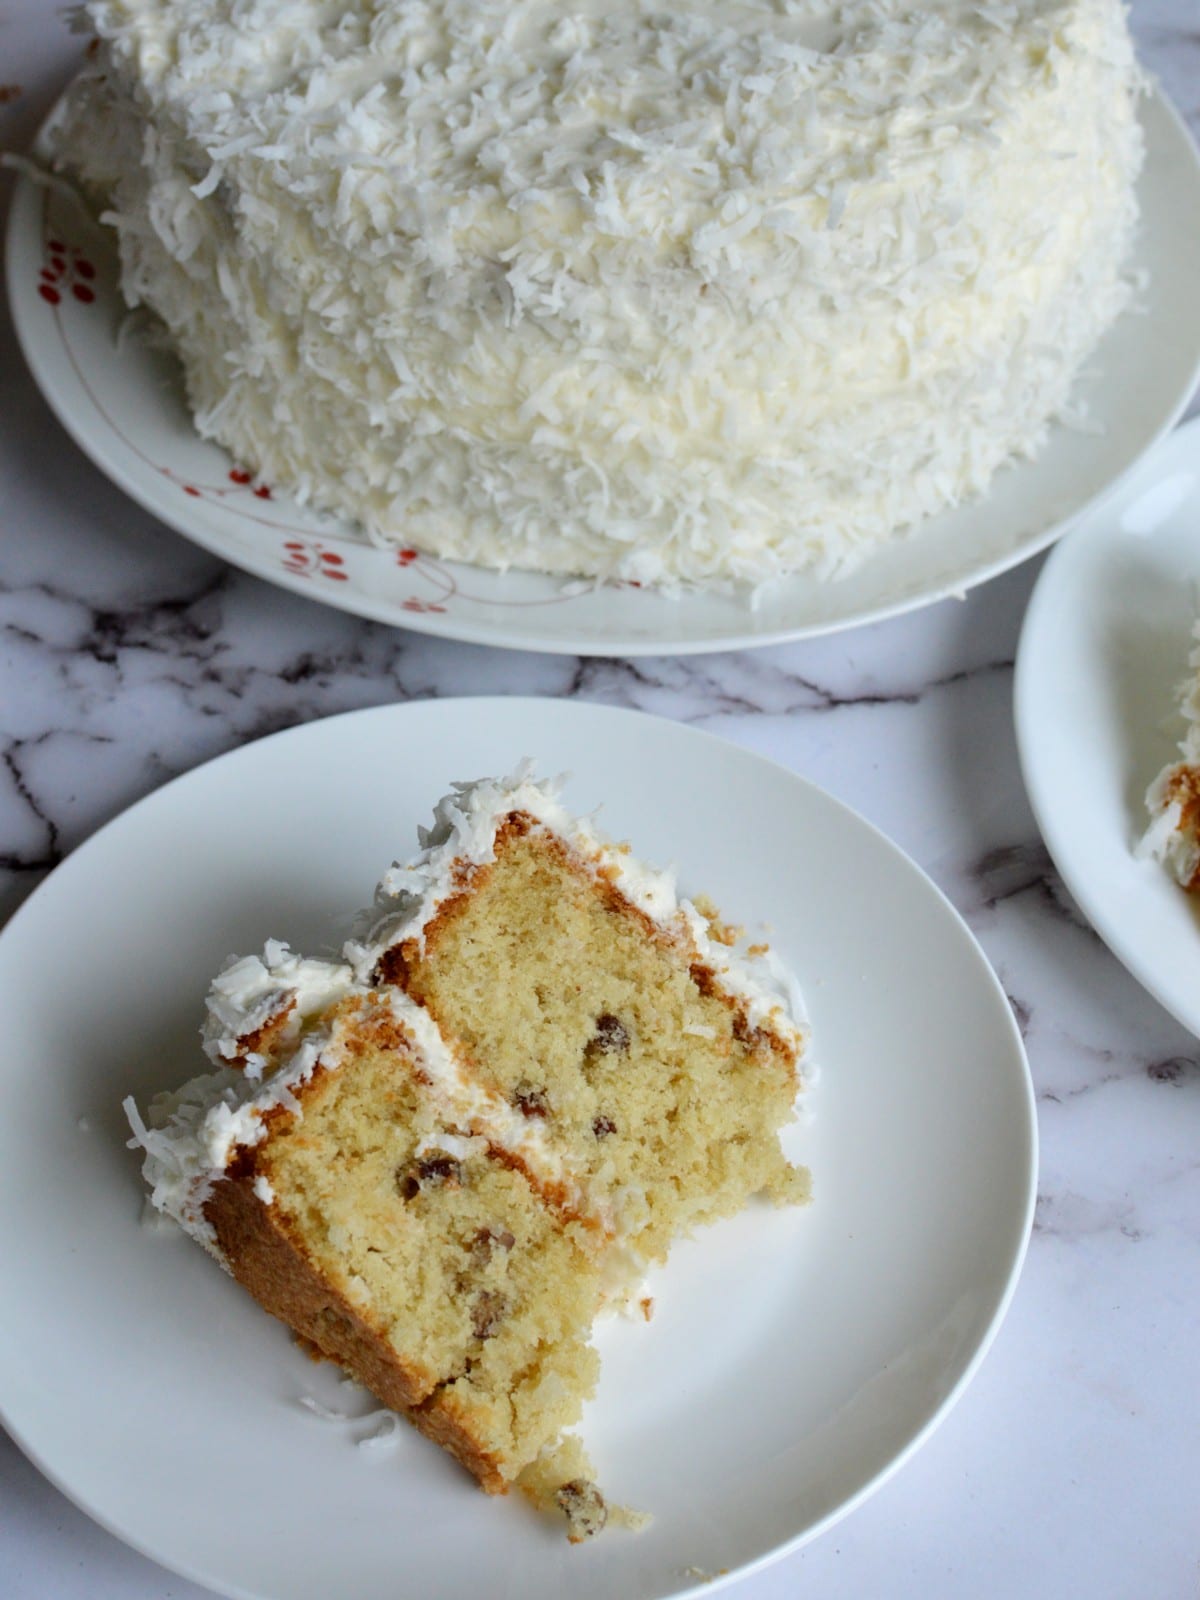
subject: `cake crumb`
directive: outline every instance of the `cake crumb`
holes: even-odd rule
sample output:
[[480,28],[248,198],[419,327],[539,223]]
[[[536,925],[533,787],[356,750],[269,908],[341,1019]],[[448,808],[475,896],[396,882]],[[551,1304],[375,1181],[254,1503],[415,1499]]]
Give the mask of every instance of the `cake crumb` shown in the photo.
[[810,1170],[802,1166],[795,1166],[778,1175],[768,1186],[765,1192],[770,1200],[778,1207],[810,1204],[812,1197],[812,1179]]
[[610,1506],[608,1521],[610,1526],[624,1528],[631,1532],[641,1532],[653,1524],[652,1514],[622,1505]]
[[653,1297],[649,1296],[645,1296],[640,1299],[639,1303],[644,1319],[648,1322],[652,1319],[654,1312],[655,1305]]
[[651,1515],[623,1505],[609,1504],[594,1481],[595,1470],[578,1436],[569,1434],[562,1437],[522,1471],[517,1481],[520,1488],[539,1510],[560,1513],[566,1520],[568,1541],[573,1544],[584,1543],[609,1527],[622,1527],[630,1531],[640,1531],[651,1524]]
[[330,1360],[317,1344],[303,1335],[293,1330],[292,1335],[292,1341],[301,1352],[311,1361],[319,1364]]
[[726,922],[722,919],[719,910],[709,896],[701,894],[692,898],[692,903],[708,925],[709,936],[716,942],[726,947],[732,947],[740,940],[746,938],[746,930],[743,926]]
[[555,1493],[556,1502],[566,1517],[568,1542],[579,1543],[593,1537],[604,1529],[608,1520],[608,1510],[605,1500],[594,1483],[586,1479],[573,1479],[559,1486]]

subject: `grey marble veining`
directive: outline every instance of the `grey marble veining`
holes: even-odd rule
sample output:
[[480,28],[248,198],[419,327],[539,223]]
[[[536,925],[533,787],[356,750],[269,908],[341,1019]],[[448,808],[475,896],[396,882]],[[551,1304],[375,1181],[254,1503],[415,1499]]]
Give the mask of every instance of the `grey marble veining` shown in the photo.
[[[1043,1159],[1034,1240],[1010,1317],[973,1387],[937,1435],[873,1501],[814,1545],[737,1589],[751,1600],[778,1600],[802,1591],[829,1597],[1174,1597],[1195,1596],[1200,1578],[1200,1389],[1195,1351],[1200,1292],[1200,1047],[1119,967],[1074,906],[1042,845],[1020,781],[1011,715],[1012,669],[1020,623],[1040,563],[1033,562],[959,601],[828,639],[709,657],[598,661],[498,651],[405,634],[332,611],[239,574],[153,522],[88,464],[53,421],[19,359],[6,315],[0,312],[0,919],[61,859],[108,818],[177,773],[273,730],[356,707],[431,696],[528,693],[633,706],[710,729],[810,777],[875,822],[926,869],[967,919],[1000,975],[1028,1045],[1038,1093]],[[119,1544],[68,1505],[0,1434],[0,1479],[11,1516],[0,1522],[0,1594],[19,1596],[200,1596]],[[0,144],[22,145],[69,72],[76,48],[49,7],[0,4]],[[1144,58],[1200,133],[1200,7],[1195,0],[1134,0],[1131,16]]]

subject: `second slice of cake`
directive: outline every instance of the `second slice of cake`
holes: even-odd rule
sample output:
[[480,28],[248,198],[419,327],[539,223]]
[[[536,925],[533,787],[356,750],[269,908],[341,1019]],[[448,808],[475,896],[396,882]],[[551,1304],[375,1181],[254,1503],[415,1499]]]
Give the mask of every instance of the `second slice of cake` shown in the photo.
[[543,1133],[582,1188],[578,1204],[647,1259],[662,1259],[675,1234],[739,1209],[756,1191],[802,1199],[807,1179],[784,1159],[775,1132],[792,1115],[802,1037],[764,950],[744,961],[732,953],[733,933],[676,895],[673,880],[602,839],[588,821],[570,816],[550,789],[518,776],[515,782],[466,784],[443,801],[423,854],[386,875],[364,937],[346,947],[362,982],[398,986],[421,1005],[482,1085]]

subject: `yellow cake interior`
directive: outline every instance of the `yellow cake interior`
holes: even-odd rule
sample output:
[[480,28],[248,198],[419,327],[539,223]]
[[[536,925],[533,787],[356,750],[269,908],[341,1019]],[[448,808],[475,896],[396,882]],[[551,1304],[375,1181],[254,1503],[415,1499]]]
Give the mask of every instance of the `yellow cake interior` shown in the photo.
[[807,1196],[807,1174],[790,1166],[780,1148],[776,1129],[791,1118],[797,1083],[795,1056],[774,1033],[747,1028],[741,1012],[679,948],[544,832],[513,829],[502,839],[495,862],[481,871],[427,932],[424,952],[406,949],[392,970],[494,1091],[531,1119],[540,1120],[589,1178],[593,1192],[614,1200],[631,1244],[646,1256],[662,1259],[677,1234],[740,1209],[754,1192],[797,1201]]
[[303,1093],[302,1111],[263,1143],[254,1171],[270,1185],[280,1222],[301,1244],[312,1268],[371,1325],[411,1376],[415,1402],[436,1404],[463,1419],[504,1480],[511,1480],[547,1439],[577,1420],[582,1402],[594,1389],[599,1362],[587,1338],[600,1300],[598,1267],[576,1240],[587,1231],[553,1214],[523,1174],[498,1160],[482,1139],[468,1139],[446,1125],[421,1085],[419,1064],[400,1029],[379,1025],[354,1027],[339,1042],[343,1065],[315,1076]]

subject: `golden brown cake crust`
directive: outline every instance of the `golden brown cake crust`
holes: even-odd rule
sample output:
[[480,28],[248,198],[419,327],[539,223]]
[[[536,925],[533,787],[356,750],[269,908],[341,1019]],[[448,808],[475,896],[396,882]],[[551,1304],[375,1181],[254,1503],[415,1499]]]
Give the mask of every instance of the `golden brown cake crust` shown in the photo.
[[508,1486],[495,1459],[470,1432],[462,1418],[440,1402],[439,1394],[420,1374],[402,1364],[384,1336],[316,1271],[269,1206],[254,1193],[252,1170],[244,1170],[216,1185],[204,1209],[235,1278],[261,1305],[329,1359],[347,1369],[389,1408],[403,1413],[419,1429],[456,1457],[489,1493],[506,1493]]
[[[1180,808],[1179,830],[1185,833],[1200,834],[1200,767],[1181,762],[1171,773],[1164,794],[1164,804],[1169,805],[1176,802]],[[1183,887],[1192,893],[1200,894],[1200,864]]]
[[296,1002],[294,996],[257,1028],[238,1037],[238,1054],[228,1059],[228,1065],[237,1070],[245,1070],[250,1055],[265,1054],[283,1034],[296,1009]]

